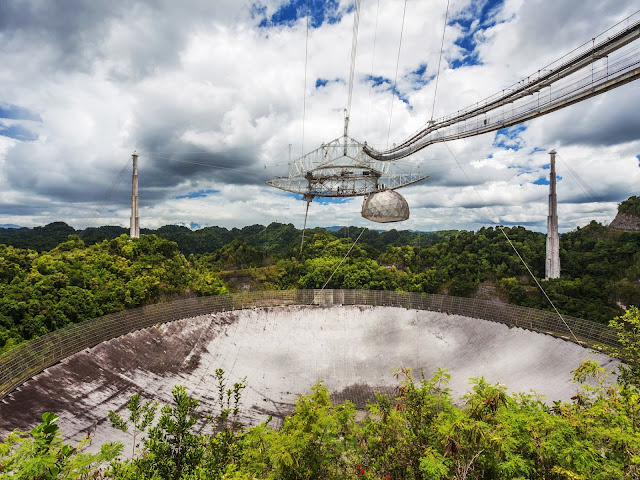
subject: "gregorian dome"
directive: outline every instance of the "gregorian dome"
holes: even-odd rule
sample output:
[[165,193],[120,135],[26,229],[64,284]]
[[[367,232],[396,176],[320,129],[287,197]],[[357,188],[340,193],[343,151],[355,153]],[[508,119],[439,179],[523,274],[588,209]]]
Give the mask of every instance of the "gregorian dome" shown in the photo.
[[407,202],[403,196],[393,190],[384,190],[369,195],[365,198],[362,208],[362,217],[375,222],[382,223],[397,222],[409,219],[409,207]]

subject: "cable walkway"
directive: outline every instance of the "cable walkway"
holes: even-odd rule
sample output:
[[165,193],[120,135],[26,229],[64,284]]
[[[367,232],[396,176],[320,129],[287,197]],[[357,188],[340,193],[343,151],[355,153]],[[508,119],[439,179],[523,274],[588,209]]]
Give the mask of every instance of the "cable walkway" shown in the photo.
[[496,94],[476,104],[450,115],[428,122],[428,126],[392,148],[380,152],[365,145],[364,150],[367,155],[379,161],[389,161],[406,157],[434,143],[465,138],[506,128],[558,110],[611,90],[640,78],[640,26],[640,19],[626,26],[617,25],[622,30],[611,34],[611,29],[601,35],[610,34],[597,44],[595,38],[572,52],[573,56],[567,60],[565,56]]

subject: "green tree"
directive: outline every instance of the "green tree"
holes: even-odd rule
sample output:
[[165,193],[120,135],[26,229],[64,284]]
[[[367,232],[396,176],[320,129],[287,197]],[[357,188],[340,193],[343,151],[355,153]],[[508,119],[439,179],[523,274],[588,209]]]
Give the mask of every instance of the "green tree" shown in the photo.
[[335,479],[354,478],[356,474],[356,461],[351,457],[355,446],[355,438],[352,433],[355,427],[355,409],[350,402],[334,407],[331,402],[327,388],[319,383],[312,388],[312,393],[308,396],[301,396],[297,401],[295,411],[285,419],[282,427],[279,431],[263,426],[250,430],[245,439],[243,453],[238,466],[240,471],[248,473],[251,477],[290,480],[317,479]]
[[118,443],[105,443],[96,455],[82,452],[90,442],[90,438],[85,440],[75,447],[64,443],[61,439],[60,429],[57,424],[59,417],[53,413],[47,412],[42,415],[43,422],[31,430],[29,434],[22,432],[12,432],[0,445],[0,479],[33,480],[75,479],[102,478],[100,467],[120,455],[122,451],[122,445]]
[[[132,453],[131,457],[135,458],[136,454],[136,450],[139,446],[137,439],[138,435],[146,430],[149,425],[153,422],[158,404],[157,402],[148,401],[143,403],[140,400],[140,394],[135,394],[130,399],[126,406],[129,411],[128,421],[133,427],[132,438]],[[129,431],[129,424],[116,411],[108,411],[108,417],[113,427],[123,432]]]
[[147,438],[144,443],[145,453],[137,462],[140,472],[149,472],[151,476],[156,475],[164,479],[178,480],[185,475],[191,475],[201,462],[204,452],[204,447],[201,437],[195,433],[195,427],[200,418],[197,412],[199,400],[190,397],[184,386],[175,386],[172,391],[174,405],[165,405],[162,409],[157,425],[149,429]]
[[624,386],[640,390],[640,310],[636,307],[632,306],[624,314],[609,322],[610,326],[616,330],[621,347],[621,349],[612,351],[612,355],[619,357],[626,362],[619,367],[620,375],[620,380]]

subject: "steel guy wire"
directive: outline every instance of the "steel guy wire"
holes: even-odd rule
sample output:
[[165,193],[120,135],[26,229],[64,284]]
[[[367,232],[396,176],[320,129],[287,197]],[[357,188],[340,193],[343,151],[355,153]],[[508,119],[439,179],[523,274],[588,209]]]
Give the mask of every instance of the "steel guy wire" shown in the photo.
[[376,45],[377,33],[378,26],[379,6],[380,0],[377,0],[377,4],[375,26],[374,33],[373,48],[371,65],[370,78],[371,83],[369,90],[367,108],[367,113],[365,123],[365,133],[364,138],[366,139],[368,132],[369,119],[371,102],[371,92],[373,88],[373,83],[372,79],[373,75]]
[[441,66],[441,62],[443,51],[444,42],[446,29],[448,16],[449,0],[447,0],[447,4],[443,29],[439,59],[435,85],[433,102],[432,109],[431,120],[433,120],[435,109],[437,90],[438,86],[439,76]]
[[394,101],[397,90],[397,79],[399,64],[402,41],[406,11],[407,0],[405,0],[404,5],[400,36],[397,58],[395,76],[393,89],[391,91],[392,95],[390,113],[389,118],[389,122],[387,140],[387,148],[389,141],[392,119]]
[[[504,230],[503,225],[498,225],[498,227],[501,231],[535,282],[553,308],[578,344],[582,344],[573,333],[573,332],[553,302],[550,298],[521,255]],[[493,214],[476,188],[472,184],[468,176],[462,167],[460,167],[468,181],[476,193],[491,216],[498,220]],[[455,155],[449,150],[449,151],[455,160]],[[442,142],[446,145],[448,143]]]

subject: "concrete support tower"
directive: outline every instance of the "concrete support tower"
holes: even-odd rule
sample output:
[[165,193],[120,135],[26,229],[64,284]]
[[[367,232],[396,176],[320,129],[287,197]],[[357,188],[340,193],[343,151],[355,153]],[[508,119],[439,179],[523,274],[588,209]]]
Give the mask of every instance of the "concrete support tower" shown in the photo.
[[130,237],[131,239],[140,237],[139,214],[138,182],[137,162],[138,156],[137,152],[132,153],[133,164],[132,187],[131,207],[130,228]]
[[550,157],[550,174],[549,207],[547,223],[546,252],[545,279],[560,278],[559,238],[558,227],[557,204],[555,159],[556,150],[549,151]]

